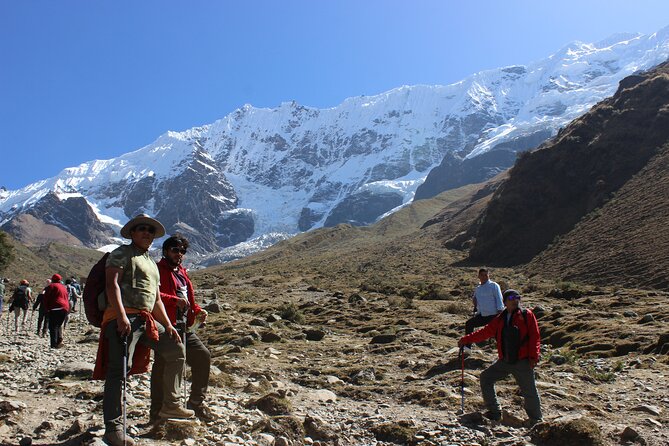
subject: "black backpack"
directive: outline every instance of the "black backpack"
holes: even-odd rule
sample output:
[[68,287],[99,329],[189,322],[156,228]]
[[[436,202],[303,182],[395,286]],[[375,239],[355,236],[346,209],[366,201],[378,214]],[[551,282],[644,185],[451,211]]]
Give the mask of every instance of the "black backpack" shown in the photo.
[[12,296],[12,307],[18,307],[23,309],[27,309],[28,305],[28,300],[26,292],[27,288],[25,285],[21,285],[15,290]]
[[520,348],[529,341],[529,332],[530,330],[527,315],[527,309],[523,309],[522,314],[527,327],[527,334],[522,340],[520,337],[520,331],[518,327],[510,324],[513,319],[513,315],[512,315],[508,325],[506,317],[508,313],[507,313],[506,309],[502,314],[504,324],[502,330],[502,352],[504,361],[510,364],[513,364],[517,362]]
[[83,293],[84,310],[88,321],[96,327],[100,327],[102,323],[103,317],[107,304],[105,289],[106,289],[106,273],[105,269],[106,263],[109,253],[106,253],[91,269],[87,278]]

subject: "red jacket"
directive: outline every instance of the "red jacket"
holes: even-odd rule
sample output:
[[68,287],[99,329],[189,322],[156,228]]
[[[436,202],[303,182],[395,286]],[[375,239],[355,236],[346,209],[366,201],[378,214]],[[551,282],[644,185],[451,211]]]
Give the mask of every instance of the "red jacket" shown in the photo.
[[[525,359],[529,358],[538,361],[540,354],[540,334],[536,318],[530,309],[526,309],[527,321],[525,321],[521,308],[513,314],[511,323],[519,329],[521,339],[528,335],[527,342],[524,342],[519,349],[518,359]],[[503,346],[502,332],[507,314],[506,310],[497,316],[484,327],[462,338],[463,343],[468,344],[481,342],[494,336],[496,338],[498,354],[499,359],[503,359],[502,344]]]
[[63,308],[68,312],[70,311],[69,294],[66,287],[61,283],[50,283],[45,289],[43,304],[45,311],[48,312],[56,308]]
[[[173,274],[173,269],[164,258],[157,263],[160,275],[160,296],[166,310],[168,316],[172,324],[176,324],[177,310],[177,282]],[[195,316],[201,311],[201,307],[194,301],[194,289],[191,281],[184,267],[180,265],[178,268],[181,275],[185,278],[187,287],[187,294],[190,307],[187,318],[187,325],[192,326],[195,320]]]

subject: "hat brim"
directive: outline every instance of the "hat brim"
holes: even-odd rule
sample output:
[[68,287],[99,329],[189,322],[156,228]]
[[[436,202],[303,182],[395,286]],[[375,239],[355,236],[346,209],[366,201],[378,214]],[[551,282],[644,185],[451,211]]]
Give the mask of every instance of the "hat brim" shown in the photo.
[[121,228],[120,235],[124,238],[131,239],[131,230],[135,227],[139,225],[145,224],[153,227],[156,229],[155,233],[155,237],[159,238],[165,235],[166,232],[164,226],[157,220],[152,218],[145,215],[141,215],[135,217],[129,221]]

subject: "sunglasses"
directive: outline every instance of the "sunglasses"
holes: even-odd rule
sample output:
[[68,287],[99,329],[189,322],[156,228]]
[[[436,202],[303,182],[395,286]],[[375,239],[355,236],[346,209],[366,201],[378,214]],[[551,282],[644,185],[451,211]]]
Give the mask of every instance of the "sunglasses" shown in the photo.
[[520,300],[521,298],[521,296],[517,295],[509,295],[509,296],[505,298],[508,300]]
[[169,248],[169,252],[174,253],[179,253],[183,255],[184,255],[187,253],[187,249],[178,247],[174,246],[176,247],[171,247]]
[[134,229],[134,231],[143,232],[148,232],[151,234],[155,234],[156,230],[155,227],[148,225],[137,225]]

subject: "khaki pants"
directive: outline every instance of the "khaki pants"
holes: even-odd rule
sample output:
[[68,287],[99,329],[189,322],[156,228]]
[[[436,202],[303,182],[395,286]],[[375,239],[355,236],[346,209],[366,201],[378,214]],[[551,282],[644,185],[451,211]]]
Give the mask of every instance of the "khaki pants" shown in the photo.
[[[132,366],[131,362],[137,343],[145,345],[154,350],[157,357],[161,357],[165,364],[163,375],[162,390],[165,405],[174,406],[178,405],[179,390],[181,386],[181,373],[185,359],[183,346],[169,337],[163,326],[156,322],[159,332],[159,341],[151,341],[145,333],[145,320],[140,315],[127,315],[131,325],[131,333],[128,337],[128,372]],[[103,402],[103,414],[106,430],[109,431],[122,429],[123,417],[121,397],[123,378],[123,346],[121,338],[118,334],[116,320],[108,323],[105,329],[105,336],[109,344]]]
[[[196,407],[202,404],[205,398],[208,387],[211,359],[209,351],[195,333],[187,333],[186,338],[186,363],[191,367],[192,379],[191,392],[187,403],[192,407]],[[164,386],[163,381],[165,365],[165,361],[157,354],[152,367],[151,380],[151,401],[150,418],[156,418],[163,403],[163,395],[160,389]]]

